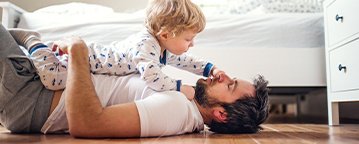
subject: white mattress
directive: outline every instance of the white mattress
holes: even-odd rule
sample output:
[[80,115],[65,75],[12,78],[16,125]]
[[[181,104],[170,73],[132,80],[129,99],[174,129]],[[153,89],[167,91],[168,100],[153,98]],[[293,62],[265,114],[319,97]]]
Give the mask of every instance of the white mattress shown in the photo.
[[[195,40],[195,47],[199,47],[208,48],[210,47],[219,48],[299,48],[324,47],[323,20],[322,14],[315,14],[307,13],[301,14],[278,13],[276,14],[250,15],[219,15],[207,17],[207,24],[205,29]],[[32,29],[39,31],[42,35],[44,41],[53,40],[57,40],[65,36],[74,35],[78,35],[86,40],[95,41],[107,44],[113,41],[118,41],[124,39],[130,35],[139,31],[143,26],[143,19],[144,21],[143,10],[135,13],[113,13],[104,15],[84,14],[70,15],[66,14],[32,13],[26,13],[22,15],[18,27]]]

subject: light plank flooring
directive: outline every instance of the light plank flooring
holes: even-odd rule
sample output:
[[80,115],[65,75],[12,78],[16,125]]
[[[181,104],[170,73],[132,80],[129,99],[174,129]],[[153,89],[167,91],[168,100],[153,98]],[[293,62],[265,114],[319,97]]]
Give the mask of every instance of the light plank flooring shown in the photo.
[[342,144],[359,143],[359,124],[343,124],[339,126],[330,127],[325,124],[309,124],[300,122],[296,123],[272,123],[273,119],[261,126],[265,129],[264,130],[256,134],[229,135],[206,132],[195,134],[189,134],[177,136],[154,138],[144,138],[122,139],[75,139],[68,135],[51,135],[29,134],[12,134],[2,127],[0,127],[0,144],[11,143],[49,143],[54,144],[58,143],[75,144],[87,144],[98,143],[105,144],[109,143],[124,144],[132,143],[151,144],[158,144],[167,143],[176,144],[191,143],[196,144],[203,143],[210,144],[214,143],[225,144],[234,144],[238,143],[249,144],[274,144],[278,143],[289,144],[312,144],[316,143],[321,144],[331,143],[336,144]]

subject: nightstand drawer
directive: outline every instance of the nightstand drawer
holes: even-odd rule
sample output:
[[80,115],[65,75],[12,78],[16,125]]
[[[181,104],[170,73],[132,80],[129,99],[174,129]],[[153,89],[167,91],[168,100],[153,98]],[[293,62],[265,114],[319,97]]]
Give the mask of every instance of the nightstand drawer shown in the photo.
[[359,20],[357,15],[355,14],[359,13],[359,1],[357,0],[337,0],[330,4],[327,8],[325,16],[327,20],[326,22],[328,29],[328,41],[329,46],[332,46],[337,43],[349,37],[354,35],[359,32]]
[[334,50],[330,51],[329,62],[331,81],[331,90],[334,91],[339,91],[357,89],[359,88],[359,63],[358,65],[359,59],[359,40],[355,40],[357,41],[352,42]]

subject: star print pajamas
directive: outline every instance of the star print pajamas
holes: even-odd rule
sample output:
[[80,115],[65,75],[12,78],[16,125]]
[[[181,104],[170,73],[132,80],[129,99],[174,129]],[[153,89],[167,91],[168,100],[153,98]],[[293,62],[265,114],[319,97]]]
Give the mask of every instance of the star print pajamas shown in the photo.
[[[158,41],[146,30],[144,30],[123,41],[115,42],[108,46],[102,45],[98,43],[90,43],[87,45],[89,49],[89,60],[91,73],[98,74],[104,74],[121,76],[136,73],[140,73],[143,80],[145,80],[147,85],[155,91],[180,90],[181,84],[181,80],[176,80],[169,77],[162,72],[160,69],[166,65],[170,65],[203,76],[208,77],[213,66],[213,64],[204,60],[195,57],[188,54],[175,55],[165,50],[161,55],[161,48],[158,43]],[[56,52],[54,52],[46,45],[37,45],[30,53],[30,57],[33,61],[43,84],[49,89],[54,90],[64,89],[66,84],[67,74],[67,55],[60,55]]]

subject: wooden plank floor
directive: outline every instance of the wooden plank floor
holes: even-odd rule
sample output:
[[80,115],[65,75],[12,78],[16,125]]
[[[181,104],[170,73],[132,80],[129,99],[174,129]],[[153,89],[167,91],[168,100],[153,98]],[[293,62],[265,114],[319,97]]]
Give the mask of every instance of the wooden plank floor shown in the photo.
[[120,144],[137,143],[146,144],[169,143],[174,144],[191,143],[195,144],[202,143],[207,143],[234,144],[238,143],[249,144],[274,144],[278,143],[291,144],[324,144],[328,143],[341,144],[359,143],[359,124],[343,124],[339,126],[330,127],[326,124],[322,124],[294,123],[269,123],[273,121],[268,121],[270,122],[262,125],[264,130],[256,134],[228,135],[211,133],[207,131],[202,133],[194,134],[189,134],[177,136],[156,138],[144,138],[122,139],[76,139],[66,134],[58,135],[25,134],[12,134],[1,126],[0,129],[0,144],[11,143],[49,143],[54,144],[58,143],[75,144],[86,144],[99,143],[103,144],[112,143]]

